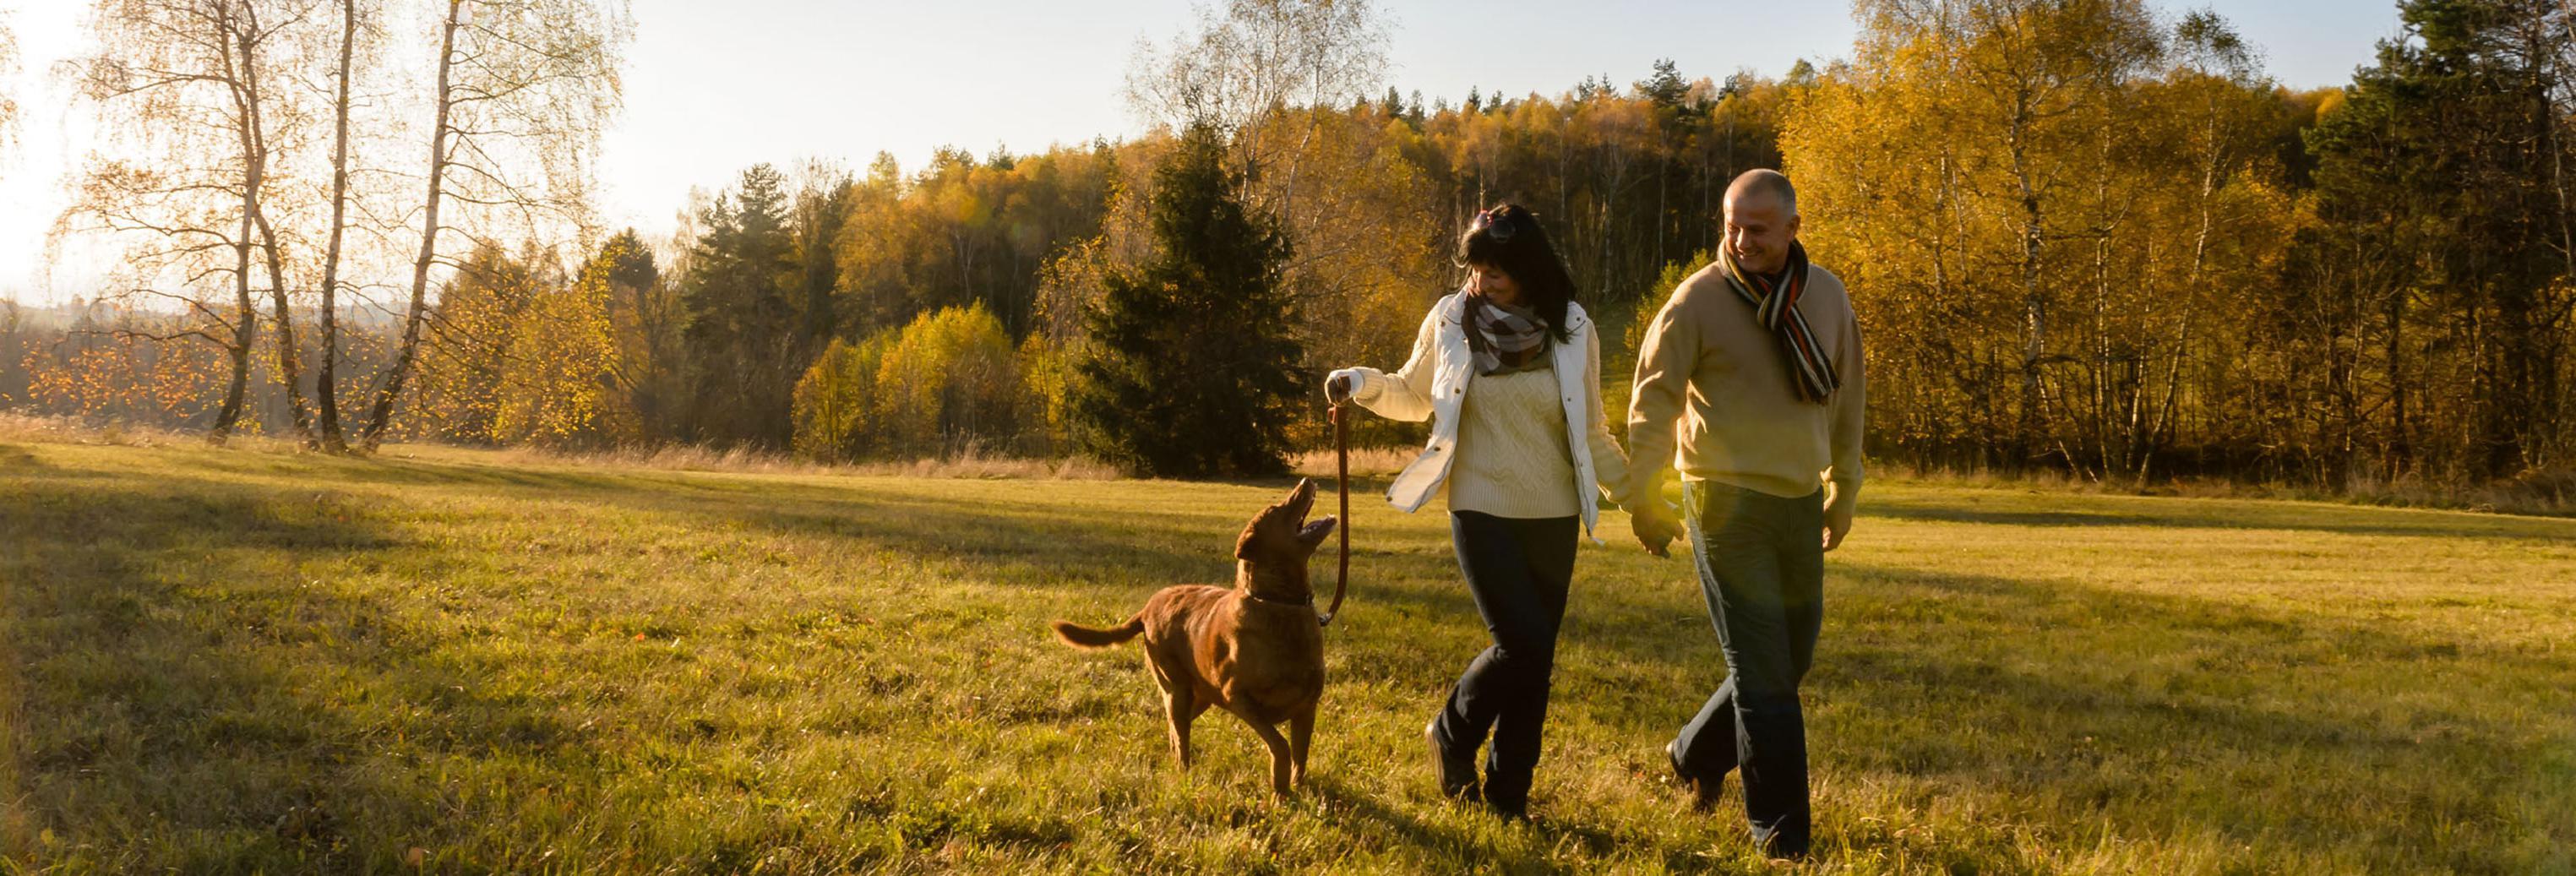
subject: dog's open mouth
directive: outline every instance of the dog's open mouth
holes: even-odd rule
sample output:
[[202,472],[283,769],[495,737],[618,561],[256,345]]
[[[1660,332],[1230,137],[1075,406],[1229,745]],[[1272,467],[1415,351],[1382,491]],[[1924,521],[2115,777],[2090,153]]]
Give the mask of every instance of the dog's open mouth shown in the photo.
[[1299,530],[1299,537],[1313,543],[1319,541],[1326,535],[1329,534],[1337,523],[1337,518],[1332,515],[1327,515],[1304,524]]
[[1318,491],[1311,480],[1301,480],[1288,499],[1277,507],[1277,512],[1288,515],[1298,523],[1297,536],[1309,544],[1318,544],[1338,523],[1336,516],[1329,515],[1310,521],[1305,518],[1312,509]]

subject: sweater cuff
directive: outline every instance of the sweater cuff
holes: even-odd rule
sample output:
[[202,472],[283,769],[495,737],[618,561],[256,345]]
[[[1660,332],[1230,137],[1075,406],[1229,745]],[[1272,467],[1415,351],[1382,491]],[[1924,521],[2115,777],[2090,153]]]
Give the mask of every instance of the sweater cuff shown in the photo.
[[1352,367],[1332,371],[1328,376],[1328,381],[1345,377],[1353,378],[1352,401],[1365,404],[1374,401],[1384,393],[1388,381],[1384,374],[1376,369],[1365,367]]
[[1862,473],[1856,470],[1848,473],[1838,470],[1826,481],[1832,490],[1829,497],[1833,502],[1844,502],[1856,495],[1864,480]]

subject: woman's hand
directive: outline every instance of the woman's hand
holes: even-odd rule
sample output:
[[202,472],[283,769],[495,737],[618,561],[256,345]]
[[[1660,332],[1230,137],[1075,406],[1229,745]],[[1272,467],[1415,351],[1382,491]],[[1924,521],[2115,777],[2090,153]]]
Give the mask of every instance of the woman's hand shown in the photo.
[[1345,374],[1327,378],[1326,387],[1328,402],[1334,405],[1341,405],[1350,402],[1356,380],[1354,376]]

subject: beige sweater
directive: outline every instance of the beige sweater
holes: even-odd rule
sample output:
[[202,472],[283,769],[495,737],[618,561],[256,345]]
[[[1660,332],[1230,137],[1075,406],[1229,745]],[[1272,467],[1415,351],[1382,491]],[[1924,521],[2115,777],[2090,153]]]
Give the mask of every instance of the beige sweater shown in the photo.
[[[1454,511],[1474,511],[1507,518],[1547,518],[1576,516],[1579,496],[1564,487],[1574,479],[1565,420],[1558,402],[1558,380],[1550,368],[1476,377],[1468,382],[1461,417],[1457,460],[1445,485],[1447,506]],[[1624,465],[1609,470],[1623,477]]]
[[1631,493],[1657,485],[1667,467],[1677,465],[1685,479],[1713,481],[1791,499],[1815,493],[1823,479],[1835,482],[1843,495],[1858,487],[1864,474],[1861,453],[1865,394],[1862,342],[1844,284],[1827,269],[1811,265],[1798,309],[1833,363],[1842,384],[1826,405],[1800,399],[1775,335],[1756,321],[1753,308],[1734,291],[1714,264],[1685,279],[1655,318],[1641,348],[1629,418]]

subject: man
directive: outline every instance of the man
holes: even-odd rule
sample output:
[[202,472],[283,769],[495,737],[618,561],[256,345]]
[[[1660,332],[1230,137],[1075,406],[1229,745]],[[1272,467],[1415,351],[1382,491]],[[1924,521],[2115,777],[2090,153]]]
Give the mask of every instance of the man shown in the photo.
[[[1791,181],[1774,170],[1754,170],[1735,178],[1724,197],[1724,239],[1717,261],[1683,282],[1655,318],[1641,348],[1629,420],[1632,496],[1654,496],[1678,449],[1690,541],[1703,591],[1729,669],[1726,679],[1666,749],[1669,764],[1703,808],[1716,798],[1725,774],[1741,767],[1746,808],[1755,842],[1775,857],[1803,857],[1810,841],[1809,796],[1799,682],[1810,666],[1821,624],[1823,553],[1838,546],[1850,530],[1860,485],[1864,392],[1861,339],[1844,285],[1831,272],[1809,264],[1797,239],[1800,223]],[[1641,544],[1658,556],[1681,530],[1657,502],[1640,500],[1631,524]]]

